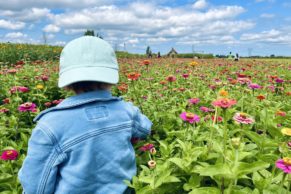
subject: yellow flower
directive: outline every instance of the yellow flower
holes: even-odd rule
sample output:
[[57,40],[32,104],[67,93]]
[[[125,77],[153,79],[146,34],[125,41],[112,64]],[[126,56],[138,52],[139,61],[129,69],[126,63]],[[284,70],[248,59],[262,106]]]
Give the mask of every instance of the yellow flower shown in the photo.
[[45,87],[41,84],[37,84],[39,85],[36,85],[36,88],[41,90],[42,89]]
[[197,63],[199,62],[194,61],[189,64],[189,65],[193,67],[196,66],[200,65]]
[[291,136],[291,128],[283,128],[282,130],[281,128],[281,133],[288,136]]
[[228,96],[228,92],[223,89],[219,91],[219,95],[222,96],[227,97]]

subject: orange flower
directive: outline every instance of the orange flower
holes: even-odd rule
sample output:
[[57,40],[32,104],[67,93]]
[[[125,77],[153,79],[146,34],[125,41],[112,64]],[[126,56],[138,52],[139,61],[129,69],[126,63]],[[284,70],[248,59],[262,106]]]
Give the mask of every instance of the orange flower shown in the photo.
[[257,96],[257,99],[260,100],[260,101],[265,99],[265,96],[260,94],[260,95]]
[[219,91],[219,95],[222,96],[226,97],[227,95],[228,97],[228,92],[223,89]]
[[117,87],[119,91],[120,90],[122,92],[127,92],[128,88],[128,85],[124,83],[122,83]]
[[141,75],[141,74],[134,72],[130,73],[128,73],[127,76],[128,79],[131,80],[137,80]]
[[143,65],[147,65],[145,66],[150,65],[150,61],[148,60],[144,60],[143,63]]

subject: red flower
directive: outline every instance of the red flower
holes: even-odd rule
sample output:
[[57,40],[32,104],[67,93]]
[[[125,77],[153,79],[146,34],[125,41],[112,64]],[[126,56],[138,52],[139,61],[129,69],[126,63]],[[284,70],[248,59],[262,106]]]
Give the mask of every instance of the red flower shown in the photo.
[[127,76],[128,79],[131,80],[137,80],[141,75],[141,74],[134,72],[130,73],[128,73]]
[[1,101],[5,104],[6,104],[10,103],[10,99],[8,98],[6,98]]
[[18,152],[15,150],[5,150],[2,154],[0,158],[2,159],[0,160],[15,160],[18,156]]
[[173,82],[176,81],[176,77],[172,75],[169,76],[165,79],[169,82]]

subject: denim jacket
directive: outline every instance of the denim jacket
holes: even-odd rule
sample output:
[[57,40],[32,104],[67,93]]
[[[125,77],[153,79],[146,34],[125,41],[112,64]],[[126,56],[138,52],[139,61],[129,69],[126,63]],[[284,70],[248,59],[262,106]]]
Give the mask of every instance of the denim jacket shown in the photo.
[[132,137],[144,138],[150,133],[150,129],[152,124],[147,117],[140,113],[139,109],[128,102],[124,102],[121,98],[112,96],[110,92],[102,90],[84,93],[67,98],[57,106],[46,110],[40,113],[33,121],[38,121],[31,135],[28,146],[28,153],[18,174],[19,179],[26,194],[122,194],[128,189],[123,180],[131,180],[136,173],[136,168],[135,153],[130,141]]

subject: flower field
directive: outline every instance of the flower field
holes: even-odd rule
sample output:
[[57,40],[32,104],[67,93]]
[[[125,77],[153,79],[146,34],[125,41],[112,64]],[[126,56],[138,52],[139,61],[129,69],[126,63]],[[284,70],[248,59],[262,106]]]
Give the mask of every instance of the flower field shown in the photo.
[[[149,60],[139,59],[120,59],[120,83],[112,89],[114,95],[122,96],[127,101],[132,101],[153,123],[151,135],[147,140],[132,139],[132,143],[135,149],[138,168],[138,174],[131,182],[124,181],[139,194],[182,194],[186,193],[195,194],[279,194],[290,193],[291,175],[291,89],[290,80],[291,60],[265,60],[243,59],[237,62],[220,59],[199,60],[162,58]],[[63,99],[72,94],[57,88],[58,66],[57,57],[53,56],[52,59],[48,58],[34,60],[27,58],[11,63],[1,63],[0,72],[0,194],[21,193],[22,189],[17,177],[18,170],[21,166],[26,154],[28,141],[35,124],[32,120],[41,111],[50,107],[57,106]]]

